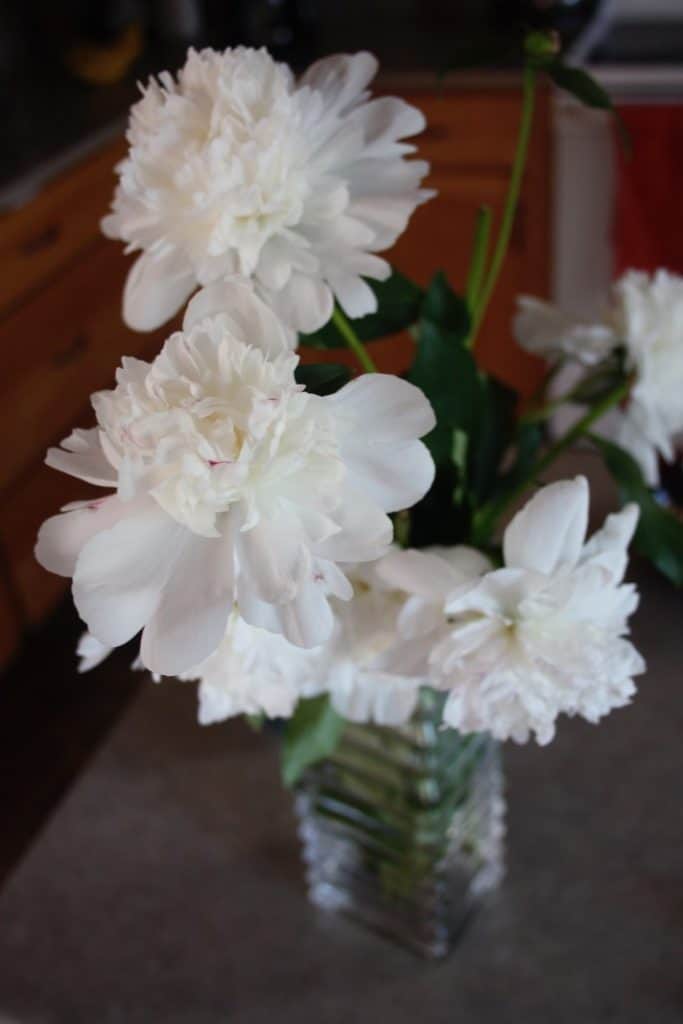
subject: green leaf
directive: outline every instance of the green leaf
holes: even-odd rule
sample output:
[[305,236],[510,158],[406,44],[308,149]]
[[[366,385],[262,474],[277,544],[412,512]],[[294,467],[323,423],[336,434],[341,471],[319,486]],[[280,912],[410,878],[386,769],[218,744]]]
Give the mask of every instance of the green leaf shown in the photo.
[[528,478],[536,461],[538,451],[544,439],[544,429],[540,424],[525,423],[518,428],[514,443],[514,454],[511,466],[504,474],[496,476],[492,483],[491,491],[486,502],[478,507],[473,516],[469,541],[476,545],[489,544],[491,531],[501,510],[506,505],[508,497]]
[[500,486],[496,491],[500,493],[510,491],[518,487],[529,475],[536,461],[537,455],[545,437],[545,431],[541,424],[528,423],[520,425],[516,439],[516,451],[513,463],[509,469],[500,479]]
[[557,86],[572,95],[585,105],[597,109],[609,111],[614,115],[617,130],[625,155],[629,157],[632,151],[632,140],[627,127],[618,110],[616,110],[608,93],[589,73],[582,69],[565,65],[559,58],[551,61],[544,61],[539,65],[539,69],[545,71]]
[[478,422],[470,444],[469,481],[476,505],[484,502],[492,492],[496,483],[501,462],[512,440],[515,422],[515,412],[518,400],[517,393],[492,377],[482,377],[480,383],[481,402],[479,408]]
[[642,476],[641,470],[631,455],[615,444],[593,435],[592,439],[603,455],[607,467],[617,484],[622,502],[631,501],[637,503],[640,509],[640,519],[633,544],[639,552],[651,560],[658,570],[677,586],[683,586],[683,524],[669,511],[656,502]]
[[[394,269],[391,275],[386,281],[381,282],[369,280],[366,282],[375,294],[378,305],[377,312],[351,321],[354,330],[361,341],[367,342],[396,333],[413,325],[418,319],[423,292],[419,286]],[[325,326],[312,334],[300,334],[299,345],[328,349],[346,346],[346,342],[331,319]]]
[[585,105],[599,109],[612,110],[613,106],[610,96],[606,91],[592,76],[582,69],[566,65],[558,59],[542,66],[543,70],[547,72],[555,84],[560,88],[569,93]]
[[419,548],[437,544],[447,546],[465,542],[469,536],[471,527],[471,516],[469,504],[463,501],[458,504],[453,498],[458,495],[463,483],[463,478],[457,466],[452,463],[437,465],[435,480],[427,495],[411,509],[411,525],[410,546]]
[[351,373],[348,367],[338,364],[323,364],[303,365],[296,366],[295,375],[296,383],[304,385],[307,391],[320,396],[333,394],[346,384],[351,378]]
[[333,753],[340,739],[344,726],[344,719],[334,711],[326,694],[316,697],[300,701],[295,713],[287,723],[284,734],[281,753],[281,766],[283,783],[289,787],[295,785],[306,768]]
[[465,299],[456,293],[451,287],[442,271],[438,271],[432,280],[424,296],[420,310],[420,317],[432,322],[465,339],[470,331],[470,314]]
[[244,714],[244,719],[253,731],[257,732],[261,732],[267,717],[264,712],[256,712],[258,713]]
[[423,439],[429,448],[437,465],[450,462],[453,451],[453,436],[456,428],[469,434],[475,421],[480,397],[480,382],[476,364],[471,354],[464,346],[461,334],[450,331],[429,320],[422,319],[419,326],[415,360],[407,376],[410,381],[421,388],[433,406],[437,421],[435,428]]

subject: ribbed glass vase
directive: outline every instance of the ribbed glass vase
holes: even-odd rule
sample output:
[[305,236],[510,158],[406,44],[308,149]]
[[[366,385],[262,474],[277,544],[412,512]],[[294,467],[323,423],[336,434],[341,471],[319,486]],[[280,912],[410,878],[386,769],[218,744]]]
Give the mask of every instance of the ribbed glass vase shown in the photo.
[[412,719],[404,726],[393,728],[348,723],[334,755],[310,768],[299,785],[296,800],[310,898],[319,907],[341,911],[427,957],[443,957],[454,943],[476,902],[500,881],[504,868],[503,844],[505,808],[499,746],[484,734],[463,735],[441,726],[443,696],[424,688]]

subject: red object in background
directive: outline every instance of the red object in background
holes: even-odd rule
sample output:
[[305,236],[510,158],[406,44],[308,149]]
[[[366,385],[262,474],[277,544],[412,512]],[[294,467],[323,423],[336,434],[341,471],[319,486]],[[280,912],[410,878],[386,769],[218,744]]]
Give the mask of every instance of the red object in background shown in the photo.
[[649,271],[662,267],[683,274],[683,198],[681,194],[681,169],[683,165],[683,104],[672,105],[620,106],[620,113],[632,140],[632,152],[630,157],[619,144],[618,176],[614,229],[615,276],[631,268]]
[[[681,167],[683,163],[683,104],[658,106],[628,106],[619,109],[632,140],[632,153],[629,157],[619,145],[618,174],[614,229],[614,263],[616,276],[631,268],[652,272],[660,267],[683,274],[683,199],[680,192]],[[667,504],[683,511],[683,456],[679,447],[678,457],[671,465],[660,462],[662,491]]]

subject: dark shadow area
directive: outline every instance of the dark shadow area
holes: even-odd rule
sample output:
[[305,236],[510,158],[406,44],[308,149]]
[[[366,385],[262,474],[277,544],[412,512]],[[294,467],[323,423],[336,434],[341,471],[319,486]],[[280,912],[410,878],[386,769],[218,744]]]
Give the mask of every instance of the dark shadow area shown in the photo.
[[0,885],[22,856],[44,822],[144,681],[144,675],[129,671],[133,656],[132,645],[119,649],[94,674],[77,674],[75,645],[83,628],[68,598],[46,625],[32,635],[21,654],[3,677],[0,689],[0,806],[2,810],[2,826],[0,830]]

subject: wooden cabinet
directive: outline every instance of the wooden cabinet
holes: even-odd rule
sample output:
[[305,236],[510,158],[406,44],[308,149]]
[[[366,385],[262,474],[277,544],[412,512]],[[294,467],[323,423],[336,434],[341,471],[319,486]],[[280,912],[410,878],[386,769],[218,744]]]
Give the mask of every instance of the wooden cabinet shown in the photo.
[[0,288],[0,434],[3,440],[0,477],[0,614],[9,622],[4,606],[8,601],[13,613],[10,644],[0,627],[0,660],[24,630],[44,619],[63,595],[68,582],[45,571],[34,561],[33,550],[39,523],[66,503],[89,495],[93,490],[81,482],[48,469],[43,462],[46,449],[64,438],[74,427],[91,425],[90,393],[110,385],[122,353],[148,358],[158,350],[166,331],[140,335],[125,328],[121,316],[121,295],[130,260],[123,255],[121,246],[103,239],[98,224],[108,207],[114,183],[113,166],[123,155],[123,143],[119,141],[52,182],[34,201],[0,219],[0,252],[3,258],[3,276]]
[[113,166],[124,155],[125,147],[121,139],[114,144],[57,178],[34,199],[21,208],[0,218],[0,261],[4,270],[0,280],[0,314],[25,299],[30,292],[36,291],[76,258],[99,237],[99,221],[108,208],[113,188]]
[[[415,211],[406,231],[386,257],[407,275],[424,285],[441,268],[459,293],[464,292],[477,210],[483,203],[492,207],[494,239],[507,191],[521,111],[520,89],[512,85],[493,88],[451,87],[435,93],[433,88],[402,90],[393,85],[386,92],[402,95],[426,114],[427,130],[415,140],[417,155],[431,163],[430,173],[424,184],[437,190],[438,195]],[[512,338],[511,323],[517,295],[524,293],[545,296],[549,293],[551,265],[551,183],[552,177],[550,107],[549,94],[539,94],[526,174],[507,259],[477,341],[477,357],[481,365],[527,396],[534,392],[543,372],[543,364],[519,348]],[[408,333],[373,343],[372,351],[380,370],[402,373],[410,364],[414,345]],[[308,350],[303,353],[303,361],[328,360],[355,365],[352,355],[336,350],[329,353]]]
[[[431,162],[431,173],[426,184],[438,190],[439,196],[416,211],[407,230],[393,250],[391,258],[398,268],[425,285],[436,269],[444,269],[455,289],[464,292],[477,210],[483,204],[491,205],[494,215],[493,234],[497,229],[507,190],[521,110],[521,98],[517,88],[446,90],[437,95],[413,91],[405,96],[426,114],[428,128],[418,141],[420,155]],[[547,296],[550,282],[550,256],[551,150],[548,94],[540,94],[525,179],[508,257],[476,346],[480,363],[522,392],[530,395],[540,378],[541,364],[520,349],[513,341],[510,328],[516,295],[525,292]]]
[[[56,179],[25,207],[0,217],[0,253],[4,269],[0,284],[0,431],[3,439],[0,476],[0,662],[8,657],[22,631],[44,619],[63,593],[67,582],[46,572],[34,562],[33,547],[39,523],[68,501],[89,495],[87,486],[44,467],[45,448],[60,441],[75,426],[93,422],[87,399],[92,391],[109,386],[122,353],[148,357],[157,351],[168,328],[147,336],[127,330],[121,320],[121,294],[130,260],[122,254],[122,245],[102,239],[98,224],[108,206],[114,183],[113,168],[125,150],[119,140]],[[404,272],[424,283],[441,267],[460,290],[466,278],[475,214],[480,203],[489,203],[498,216],[504,200],[520,114],[519,90],[515,88],[393,89],[424,110],[429,126],[418,142],[419,153],[433,165],[428,183],[439,190],[439,197],[419,209],[389,258]],[[541,95],[520,212],[499,290],[481,334],[479,348],[482,363],[524,391],[534,386],[538,364],[513,346],[509,328],[515,295],[522,290],[544,295],[548,286],[550,241],[550,150],[547,100]],[[401,371],[410,359],[411,341],[408,337],[377,343],[378,360],[383,368]]]

